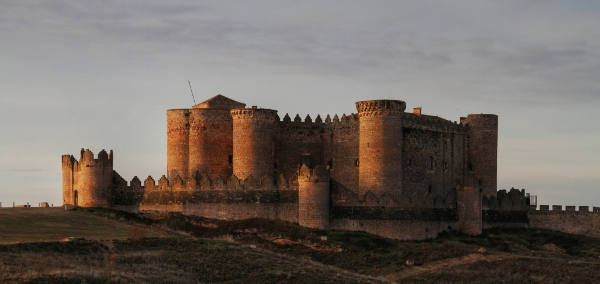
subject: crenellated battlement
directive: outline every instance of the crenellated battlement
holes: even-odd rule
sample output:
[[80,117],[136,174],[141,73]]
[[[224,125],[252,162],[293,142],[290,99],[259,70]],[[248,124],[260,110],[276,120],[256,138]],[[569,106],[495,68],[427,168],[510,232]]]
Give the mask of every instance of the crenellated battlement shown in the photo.
[[358,113],[360,117],[367,116],[375,116],[379,115],[394,116],[399,116],[403,114],[406,108],[406,104],[404,101],[396,100],[371,100],[367,101],[362,101],[356,102],[356,106]]
[[112,158],[113,153],[111,149],[109,153],[108,153],[103,149],[99,152],[95,160],[93,152],[88,149],[83,149],[82,147],[80,157],[79,164],[83,166],[95,167],[108,166],[112,166],[113,161]]
[[[236,175],[232,175],[228,178],[224,178],[220,176],[212,179],[207,173],[202,173],[196,172],[192,177],[185,180],[178,176],[170,180],[164,175],[156,181],[152,176],[148,176],[144,181],[143,187],[141,181],[136,175],[128,184],[124,179],[123,182],[115,181],[114,186],[120,190],[125,191],[165,192],[180,191],[237,191],[260,190],[264,191],[269,190],[298,190],[297,175],[289,179],[286,178],[281,174],[275,182],[266,176],[260,179],[249,176],[245,179],[239,179]],[[316,170],[320,173],[323,166]]]
[[448,120],[435,116],[423,115],[419,114],[405,113],[402,118],[402,123],[403,127],[438,132],[458,134],[464,129],[464,126],[455,122]]
[[[564,211],[562,205],[552,205],[552,207],[549,205],[539,205],[539,208],[530,208],[530,212],[550,213],[557,214],[563,214],[563,213],[567,214],[575,212],[577,213],[586,214],[590,213],[591,214],[600,214],[600,207],[592,207],[591,212],[589,206],[578,206],[580,210],[576,210],[577,206],[564,206]],[[552,208],[552,210],[549,209]]]
[[353,113],[349,115],[343,114],[341,120],[336,113],[332,119],[328,114],[324,121],[320,115],[319,115],[313,120],[308,113],[303,120],[299,114],[296,114],[293,121],[287,112],[284,117],[279,121],[280,125],[293,124],[300,126],[311,126],[309,127],[317,126],[326,126],[338,124],[357,123],[359,118],[357,114]]
[[519,190],[512,187],[508,192],[506,189],[498,190],[496,196],[482,196],[482,206],[484,210],[491,210],[514,211],[522,211],[527,210],[528,206],[527,201],[527,197],[524,189]]
[[298,176],[298,180],[301,182],[329,182],[330,176],[330,174],[328,170],[323,166],[319,165],[312,169],[305,165],[301,165],[303,166],[299,169]]
[[248,108],[232,109],[230,112],[233,118],[233,119],[237,119],[241,120],[245,119],[262,120],[275,120],[277,116],[277,111],[270,109],[256,108]]

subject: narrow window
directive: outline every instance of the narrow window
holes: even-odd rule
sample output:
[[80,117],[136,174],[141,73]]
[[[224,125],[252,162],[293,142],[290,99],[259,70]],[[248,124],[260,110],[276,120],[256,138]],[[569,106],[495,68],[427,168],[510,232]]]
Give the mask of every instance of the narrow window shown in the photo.
[[468,171],[473,171],[474,168],[472,164],[468,164]]
[[228,163],[231,165],[233,162],[233,157],[234,156],[230,155],[228,157]]
[[430,193],[431,195],[432,189],[432,185],[429,185],[428,189],[428,193]]
[[433,156],[429,156],[429,170],[434,170],[434,158]]
[[359,160],[357,157],[354,161],[355,168],[356,167],[360,166],[359,165]]
[[329,160],[327,163],[327,168],[331,170],[332,168],[333,170],[333,160]]
[[444,161],[443,164],[443,169],[446,170],[447,170],[448,163],[446,162],[448,161]]
[[276,162],[274,162],[274,168],[276,171],[278,167],[278,163]]
[[408,165],[408,166],[412,166],[412,158],[409,158]]

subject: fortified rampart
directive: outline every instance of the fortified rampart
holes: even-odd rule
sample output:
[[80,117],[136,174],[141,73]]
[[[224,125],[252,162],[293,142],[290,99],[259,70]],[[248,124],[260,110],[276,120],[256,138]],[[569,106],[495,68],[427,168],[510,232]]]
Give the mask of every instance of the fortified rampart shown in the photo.
[[[476,235],[481,233],[482,228],[500,226],[543,226],[544,220],[556,219],[560,228],[566,228],[570,217],[527,211],[529,200],[523,190],[497,191],[497,161],[498,117],[490,114],[470,114],[459,123],[421,113],[421,108],[405,113],[406,102],[395,100],[377,100],[356,102],[357,113],[312,118],[307,115],[303,121],[298,114],[292,119],[287,113],[281,119],[275,110],[254,107],[246,108],[244,104],[219,95],[188,109],[172,109],[167,111],[167,174],[156,180],[150,176],[143,182],[135,176],[129,183],[114,171],[112,152],[101,151],[96,160],[90,150],[82,150],[80,161],[69,155],[62,157],[64,203],[83,207],[108,206],[131,212],[144,211],[177,212],[219,219],[269,218],[294,222],[307,227],[322,229],[359,230],[399,239],[426,239],[450,229]],[[585,224],[593,224],[594,218],[584,214]]]
[[549,205],[541,205],[537,211],[533,209],[528,211],[529,225],[530,228],[548,229],[570,233],[586,235],[600,238],[600,207],[593,207],[591,213],[589,210],[589,206],[579,206],[579,210],[576,212],[576,206],[566,206],[564,211],[562,205],[553,205],[551,210],[549,210]]

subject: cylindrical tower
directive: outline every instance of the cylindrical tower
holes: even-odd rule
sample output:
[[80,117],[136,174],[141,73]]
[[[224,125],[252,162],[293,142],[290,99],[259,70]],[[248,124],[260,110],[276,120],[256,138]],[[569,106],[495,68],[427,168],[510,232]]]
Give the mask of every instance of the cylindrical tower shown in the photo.
[[298,197],[299,196],[298,204],[299,218],[298,218],[300,226],[319,229],[328,229],[329,225],[329,206],[330,194],[329,190],[330,184],[329,172],[322,166],[318,166],[314,169],[310,169],[304,164],[299,171],[298,179],[299,187]]
[[224,178],[231,176],[233,167],[231,158],[233,154],[233,123],[229,109],[221,109],[195,108],[190,109],[189,124],[190,124],[189,145],[189,175],[193,174],[197,171],[200,173],[207,173],[212,179],[219,175]]
[[483,196],[496,196],[497,188],[497,158],[498,136],[498,116],[493,114],[469,114],[466,120],[460,121],[467,126],[467,142],[468,147],[467,152],[467,172],[472,172],[480,181],[479,187],[481,188]]
[[172,109],[167,111],[167,174],[169,181],[179,175],[183,179],[187,178],[188,170],[189,137],[189,109]]
[[83,207],[109,207],[110,188],[112,184],[112,176],[113,171],[112,162],[109,158],[107,153],[103,150],[98,154],[98,159],[94,159],[93,153],[86,149],[82,154],[81,159],[79,163],[80,167],[78,181],[76,188],[75,205]]
[[266,176],[273,179],[274,171],[274,131],[277,114],[277,110],[265,109],[254,108],[240,108],[231,110],[231,115],[233,119],[233,173],[240,179],[244,179],[251,175],[257,180]]
[[402,181],[402,128],[401,117],[406,107],[405,102],[397,100],[373,100],[369,101],[361,101],[356,103],[359,117],[359,158],[358,162],[359,170],[359,190],[361,198],[367,191],[378,193],[387,192],[393,194],[400,194]]

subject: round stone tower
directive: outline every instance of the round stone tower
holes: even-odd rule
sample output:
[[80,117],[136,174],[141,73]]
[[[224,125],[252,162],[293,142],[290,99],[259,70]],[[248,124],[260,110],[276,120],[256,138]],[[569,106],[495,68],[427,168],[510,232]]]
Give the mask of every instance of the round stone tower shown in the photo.
[[219,175],[222,177],[227,178],[231,176],[233,167],[232,163],[233,149],[233,124],[229,109],[218,109],[198,108],[196,106],[190,110],[189,125],[190,123],[189,144],[189,174],[191,175],[197,172],[208,174],[212,179]]
[[298,212],[299,210],[299,224],[304,227],[327,230],[329,226],[329,207],[330,193],[329,189],[330,185],[330,176],[328,170],[319,165],[314,169],[310,169],[304,164],[299,171],[298,177],[299,189]]
[[479,184],[483,196],[496,196],[497,186],[497,158],[498,136],[498,116],[493,114],[469,114],[467,118],[460,122],[467,125],[468,153],[467,172],[472,172],[476,177],[480,179]]
[[93,153],[89,150],[82,150],[79,165],[79,170],[73,198],[73,202],[75,206],[88,207],[109,207],[110,191],[112,183],[113,173],[113,168],[112,151],[108,154],[104,149],[98,154],[98,158],[94,159]]
[[277,110],[265,109],[253,108],[240,108],[231,110],[231,115],[233,119],[233,173],[240,179],[246,179],[251,174],[257,181],[266,176],[273,179],[274,171],[274,132],[277,114]]
[[402,124],[401,119],[406,106],[405,101],[395,100],[372,100],[356,102],[356,106],[359,117],[359,160],[357,161],[359,168],[359,193],[361,197],[368,191],[375,193],[380,193],[387,192],[393,194],[400,194],[402,181]]
[[188,173],[189,141],[189,118],[190,114],[189,109],[171,109],[167,111],[167,176],[169,180],[173,180],[177,175],[184,179],[186,178]]

